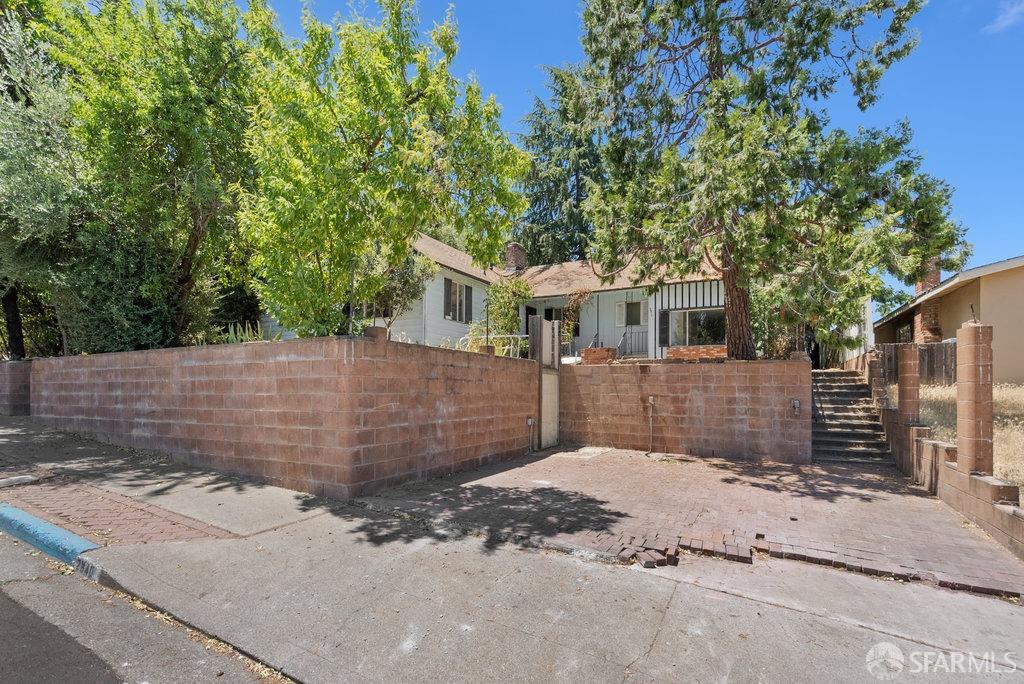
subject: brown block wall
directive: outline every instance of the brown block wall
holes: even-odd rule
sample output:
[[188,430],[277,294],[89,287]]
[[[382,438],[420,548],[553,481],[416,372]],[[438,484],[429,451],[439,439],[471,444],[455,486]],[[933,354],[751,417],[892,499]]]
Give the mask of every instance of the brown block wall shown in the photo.
[[1017,556],[1024,559],[1024,513],[1019,506],[1019,488],[989,475],[967,473],[958,468],[954,462],[947,462],[939,465],[938,495],[940,499],[976,524]]
[[[647,451],[651,446],[649,397],[653,396],[653,451],[711,457],[758,459],[807,464],[811,458],[811,368],[807,360],[784,361],[733,361],[700,363],[656,362],[594,366],[563,366],[560,372],[560,438],[563,443],[613,447]],[[798,414],[792,407],[793,400],[801,401]]]
[[908,344],[900,347],[898,360],[899,366],[898,405],[901,424],[908,426],[920,423],[920,389],[919,366],[919,352],[917,346]]
[[584,348],[581,353],[581,362],[585,365],[606,364],[617,359],[617,348],[604,347]]
[[30,388],[32,361],[10,361],[8,362],[0,362],[0,415],[9,416],[17,416],[30,415]]
[[536,362],[362,338],[322,338],[309,340],[173,349],[36,360],[32,369],[32,413],[55,428],[86,432],[113,443],[168,452],[196,464],[260,478],[266,482],[319,495],[345,499],[411,479],[439,475],[522,454],[529,449],[529,418],[537,416],[538,375]]

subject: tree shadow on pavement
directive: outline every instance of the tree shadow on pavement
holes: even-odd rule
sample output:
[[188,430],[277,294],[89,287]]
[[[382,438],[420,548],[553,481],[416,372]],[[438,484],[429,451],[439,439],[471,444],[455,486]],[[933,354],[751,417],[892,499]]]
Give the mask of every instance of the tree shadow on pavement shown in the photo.
[[[399,541],[408,543],[421,539],[441,541],[475,536],[482,537],[482,548],[489,553],[506,542],[526,544],[561,535],[605,532],[629,514],[608,508],[605,501],[577,492],[550,487],[530,488],[488,486],[479,484],[444,486],[435,479],[433,490],[412,500],[383,500],[387,506],[372,500],[363,500],[350,504],[331,507],[334,514],[358,523],[353,532],[366,542],[377,546]],[[325,500],[310,498],[306,507],[321,507]]]
[[[301,512],[324,511],[357,524],[352,532],[373,545],[422,539],[446,540],[471,535],[483,537],[483,548],[489,551],[508,541],[519,542],[568,534],[606,531],[628,514],[610,509],[606,501],[574,491],[548,487],[533,488],[489,486],[472,483],[483,474],[513,469],[547,454],[537,454],[442,478],[414,481],[361,501],[343,502],[293,491],[296,508]],[[0,471],[27,466],[80,481],[94,484],[160,505],[160,499],[179,490],[242,493],[272,486],[255,478],[182,462],[182,458],[148,450],[128,448],[96,441],[95,437],[54,430],[28,419],[5,419],[0,437]]]
[[930,496],[925,490],[913,486],[910,480],[899,473],[894,466],[879,464],[832,463],[826,464],[799,465],[765,462],[717,459],[706,459],[705,464],[724,472],[720,481],[724,483],[750,487],[784,495],[833,502],[843,499],[852,499],[868,502],[890,495],[911,496]]
[[34,468],[39,471],[70,476],[85,482],[98,482],[123,487],[134,495],[157,498],[180,488],[200,488],[209,492],[232,491],[241,492],[266,486],[255,479],[184,462],[182,457],[149,450],[135,449],[98,441],[95,435],[81,435],[49,428],[30,418],[5,418],[0,439],[0,471]]

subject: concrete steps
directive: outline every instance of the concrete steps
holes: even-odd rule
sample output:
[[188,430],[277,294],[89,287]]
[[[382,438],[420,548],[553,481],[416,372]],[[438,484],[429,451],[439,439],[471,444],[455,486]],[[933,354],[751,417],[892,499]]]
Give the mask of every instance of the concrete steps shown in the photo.
[[821,370],[812,373],[812,387],[815,417],[812,429],[812,454],[815,462],[832,462],[874,464],[891,464],[893,460],[880,421],[880,413],[871,401],[869,388],[858,373],[851,371]]

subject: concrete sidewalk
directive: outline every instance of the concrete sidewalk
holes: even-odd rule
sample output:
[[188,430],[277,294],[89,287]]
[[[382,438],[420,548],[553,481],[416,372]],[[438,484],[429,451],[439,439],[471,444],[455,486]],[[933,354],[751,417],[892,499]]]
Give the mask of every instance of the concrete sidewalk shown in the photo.
[[759,558],[753,566],[683,554],[679,566],[646,571],[556,552],[519,548],[485,537],[445,535],[412,519],[402,521],[357,505],[334,505],[293,492],[179,467],[153,455],[138,455],[35,428],[30,422],[0,419],[0,455],[21,468],[34,462],[95,488],[207,524],[230,534],[178,541],[111,542],[85,556],[99,577],[298,680],[307,681],[496,681],[587,680],[872,681],[867,658],[875,645],[889,642],[904,656],[902,677],[916,678],[914,654],[991,656],[992,667],[1004,670],[1023,654],[1024,611],[1013,602],[920,584],[906,584],[784,560]]

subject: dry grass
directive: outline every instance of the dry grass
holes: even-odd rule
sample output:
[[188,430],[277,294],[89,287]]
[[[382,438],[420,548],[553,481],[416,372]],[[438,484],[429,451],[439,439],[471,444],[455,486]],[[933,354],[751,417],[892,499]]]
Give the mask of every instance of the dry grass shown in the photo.
[[[994,471],[995,476],[1024,487],[1024,385],[1010,384],[998,384],[993,386],[994,412]],[[921,419],[933,428],[935,439],[956,443],[956,386],[921,386]],[[895,386],[891,386],[889,394],[892,400],[896,397]]]

